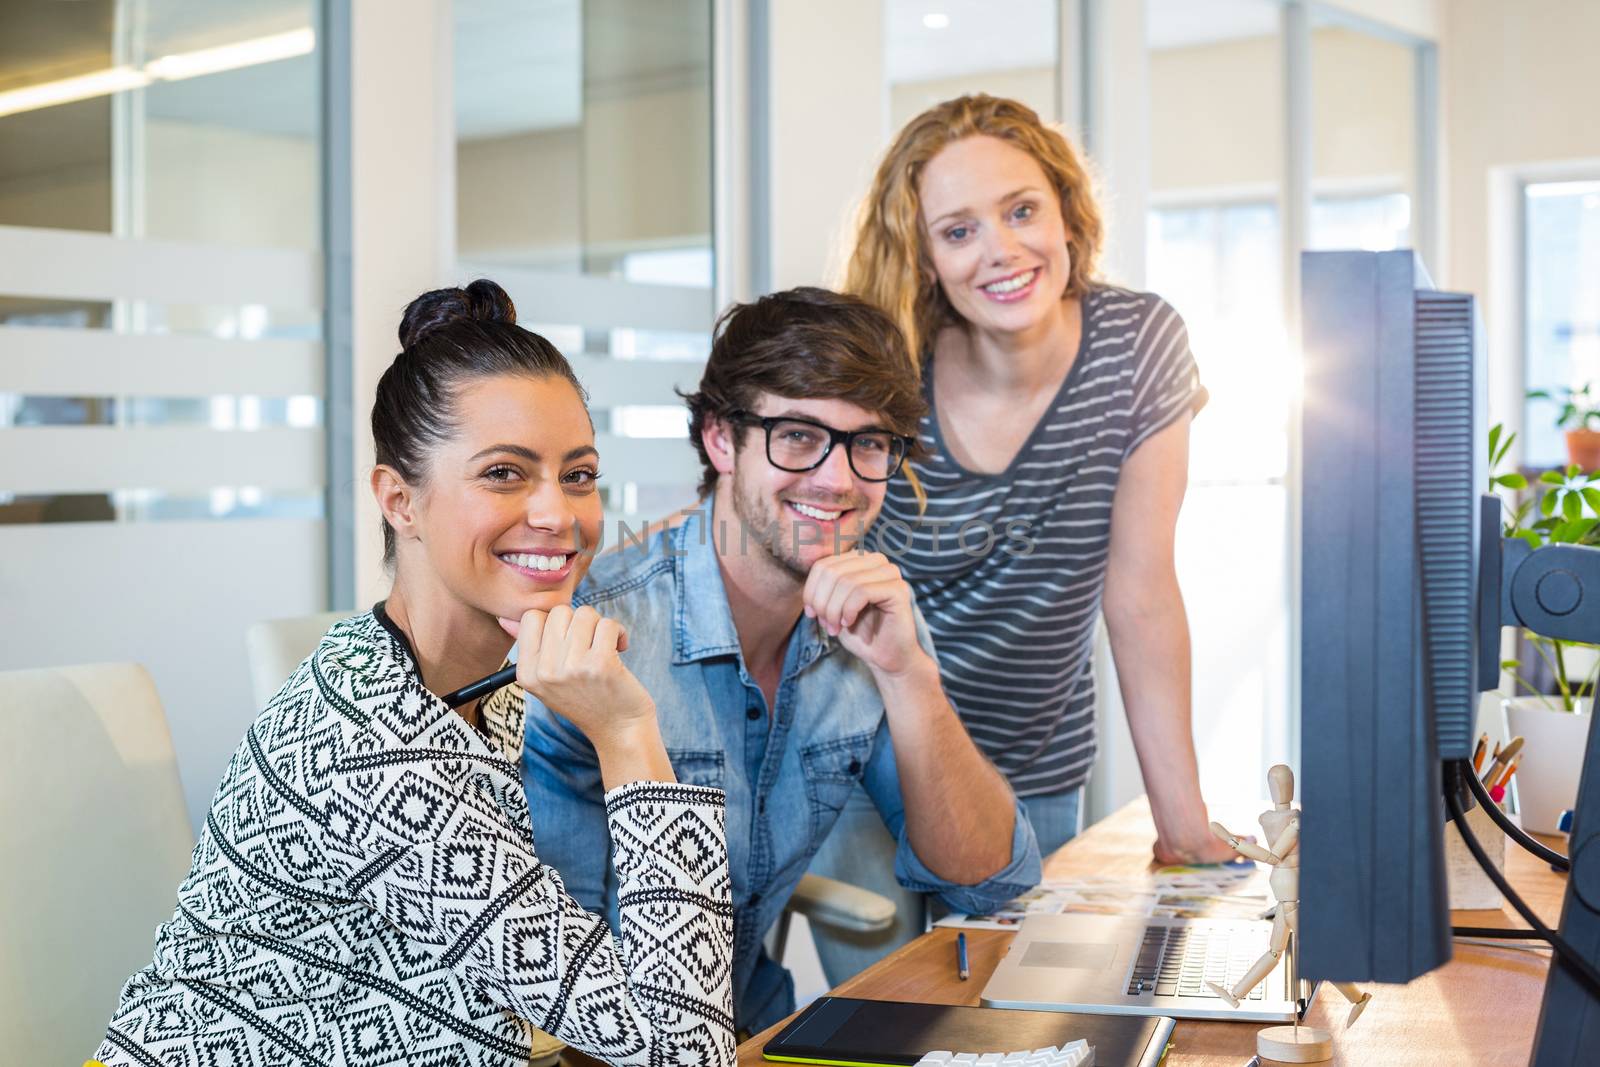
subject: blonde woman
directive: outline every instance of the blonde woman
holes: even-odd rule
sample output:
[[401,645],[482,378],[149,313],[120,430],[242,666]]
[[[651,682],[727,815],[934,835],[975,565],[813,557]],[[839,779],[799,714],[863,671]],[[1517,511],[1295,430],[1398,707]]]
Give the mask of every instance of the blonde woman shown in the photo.
[[[1217,862],[1235,855],[1209,833],[1190,725],[1190,638],[1174,565],[1174,528],[1186,485],[1189,423],[1206,400],[1182,320],[1164,300],[1097,281],[1102,222],[1084,165],[1067,140],[1017,101],[976,94],[947,101],[917,116],[898,134],[881,163],[859,218],[844,288],[890,312],[907,336],[930,404],[920,432],[928,457],[910,465],[917,479],[892,482],[875,533],[875,547],[895,560],[912,584],[932,631],[947,692],[973,738],[1022,798],[1046,856],[1080,827],[1082,790],[1096,753],[1091,662],[1096,620],[1105,617],[1130,726],[1158,830],[1154,856],[1162,862]],[[890,892],[892,878],[871,876],[892,854],[868,818],[859,818],[857,836],[837,831],[812,869]],[[871,959],[830,966],[830,978]]]

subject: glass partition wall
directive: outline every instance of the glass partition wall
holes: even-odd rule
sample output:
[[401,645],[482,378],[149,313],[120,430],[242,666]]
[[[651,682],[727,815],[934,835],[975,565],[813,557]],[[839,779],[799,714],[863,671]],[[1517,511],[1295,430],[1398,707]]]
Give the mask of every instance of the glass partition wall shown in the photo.
[[1297,753],[1298,608],[1296,534],[1300,493],[1296,452],[1299,371],[1296,308],[1299,253],[1307,248],[1418,249],[1437,272],[1426,222],[1432,209],[1432,45],[1348,15],[1331,5],[1279,0],[1146,0],[1150,72],[1150,177],[1145,286],[1165,296],[1183,314],[1210,398],[1192,428],[1190,486],[1180,524],[1179,565],[1194,643],[1194,716],[1203,783],[1212,800],[1255,799],[1263,768]]
[[460,274],[493,277],[512,294],[522,322],[548,338],[573,360],[591,395],[604,465],[608,540],[617,538],[619,520],[631,527],[693,502],[698,463],[686,439],[687,418],[674,387],[693,390],[709,346],[714,275],[712,233],[712,3],[702,0],[455,0],[456,219]]
[[0,582],[6,605],[0,669],[110,660],[136,660],[151,670],[165,704],[193,818],[198,818],[245,725],[253,716],[242,635],[254,621],[322,610],[326,587],[318,11],[314,0],[85,0],[8,6],[0,33]]

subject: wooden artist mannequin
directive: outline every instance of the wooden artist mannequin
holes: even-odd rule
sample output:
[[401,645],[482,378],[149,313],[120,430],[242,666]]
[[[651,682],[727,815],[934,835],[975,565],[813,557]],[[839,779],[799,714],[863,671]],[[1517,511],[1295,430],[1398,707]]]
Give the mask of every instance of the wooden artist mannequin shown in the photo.
[[[1217,822],[1210,823],[1213,833],[1243,855],[1273,867],[1269,882],[1276,904],[1269,948],[1230,990],[1207,980],[1208,989],[1234,1006],[1276,967],[1293,938],[1298,939],[1299,899],[1299,811],[1293,808],[1294,781],[1291,769],[1281,764],[1271,767],[1267,776],[1274,807],[1261,813],[1258,820],[1269,849],[1239,838]],[[1297,1020],[1293,1026],[1268,1027],[1258,1033],[1258,1052],[1262,1056],[1286,1062],[1317,1062],[1331,1057],[1331,1035],[1318,1028],[1300,1027]],[[1372,997],[1349,983],[1330,983],[1353,1005],[1345,1025],[1353,1025]],[[1297,952],[1291,956],[1291,989],[1298,990]]]

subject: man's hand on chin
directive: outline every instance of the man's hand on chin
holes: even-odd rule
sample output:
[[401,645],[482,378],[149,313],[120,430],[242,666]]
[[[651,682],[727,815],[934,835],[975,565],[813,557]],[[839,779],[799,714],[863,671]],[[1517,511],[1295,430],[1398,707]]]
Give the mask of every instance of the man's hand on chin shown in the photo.
[[918,641],[911,589],[896,565],[881,554],[854,551],[817,560],[810,570],[803,592],[804,613],[881,676],[900,676],[920,666],[929,657]]

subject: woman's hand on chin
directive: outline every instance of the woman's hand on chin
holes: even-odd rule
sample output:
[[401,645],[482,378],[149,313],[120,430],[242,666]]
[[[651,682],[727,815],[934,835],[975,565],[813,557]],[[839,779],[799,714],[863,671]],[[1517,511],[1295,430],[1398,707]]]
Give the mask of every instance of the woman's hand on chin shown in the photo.
[[602,616],[594,608],[560,605],[547,611],[534,609],[525,612],[520,620],[500,619],[501,626],[518,639],[517,684],[554,711],[571,721],[595,746],[606,790],[634,780],[675,781],[660,737],[654,701],[620,659],[619,652],[627,648],[626,631],[620,623]]

